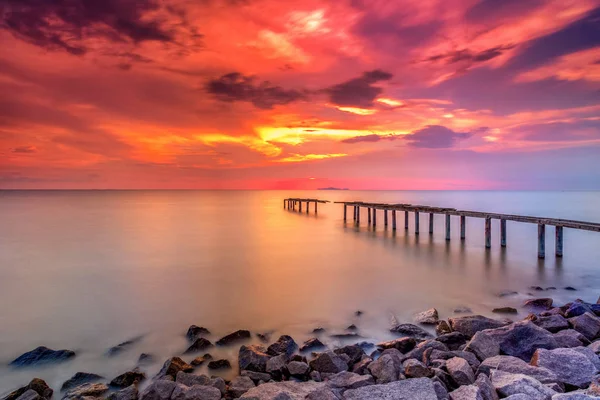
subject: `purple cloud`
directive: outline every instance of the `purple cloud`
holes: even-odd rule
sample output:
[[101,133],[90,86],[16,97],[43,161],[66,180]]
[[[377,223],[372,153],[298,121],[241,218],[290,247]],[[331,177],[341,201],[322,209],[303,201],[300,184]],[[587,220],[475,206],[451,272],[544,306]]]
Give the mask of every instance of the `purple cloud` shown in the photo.
[[390,80],[393,76],[391,73],[380,70],[367,71],[361,76],[325,89],[324,91],[329,94],[330,100],[333,103],[340,106],[348,106],[364,108],[368,108],[373,106],[373,100],[384,90],[374,84],[383,81]]
[[476,132],[464,132],[466,133],[456,132],[443,126],[437,125],[429,125],[425,127],[412,132],[410,135],[405,136],[406,139],[411,147],[436,149],[443,148],[450,148],[454,146],[457,140],[467,138],[473,135]]

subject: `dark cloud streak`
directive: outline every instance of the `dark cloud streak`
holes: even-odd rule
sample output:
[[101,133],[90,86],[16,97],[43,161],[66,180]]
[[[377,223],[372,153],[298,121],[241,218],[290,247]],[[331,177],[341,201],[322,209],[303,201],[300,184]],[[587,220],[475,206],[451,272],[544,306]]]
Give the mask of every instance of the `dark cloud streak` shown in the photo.
[[324,90],[329,96],[332,103],[341,106],[351,106],[355,107],[368,108],[373,106],[373,101],[378,95],[382,93],[383,89],[374,85],[380,82],[390,80],[393,76],[391,73],[380,70],[374,70],[372,71],[364,72],[362,76],[350,80],[333,86]]

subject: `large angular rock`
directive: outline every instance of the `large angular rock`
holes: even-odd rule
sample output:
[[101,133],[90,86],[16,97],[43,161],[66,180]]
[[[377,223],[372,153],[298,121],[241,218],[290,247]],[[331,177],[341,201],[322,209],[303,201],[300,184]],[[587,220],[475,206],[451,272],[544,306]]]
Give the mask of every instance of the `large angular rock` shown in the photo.
[[491,374],[491,381],[498,394],[505,397],[517,394],[524,394],[530,396],[534,400],[550,400],[556,392],[550,389],[535,379],[522,374],[514,374],[503,371],[495,370]]
[[410,379],[384,384],[371,385],[352,390],[349,390],[344,393],[345,400],[368,400],[372,399],[389,400],[437,400],[438,398],[432,381],[427,378],[418,378],[414,379]]
[[547,310],[551,309],[553,304],[553,298],[535,298],[531,299],[525,301],[523,305],[526,309],[536,312]]
[[247,330],[238,330],[223,337],[216,342],[217,345],[222,346],[230,345],[235,343],[249,339],[251,337],[251,333]]
[[188,348],[184,353],[184,354],[188,354],[196,352],[203,351],[213,346],[213,344],[207,339],[202,337],[198,337]]
[[415,339],[411,337],[405,337],[389,341],[378,343],[377,346],[379,349],[384,350],[394,348],[398,350],[402,353],[407,353],[413,349],[414,349],[417,343]]
[[479,374],[476,379],[475,384],[480,390],[481,395],[484,400],[498,400],[499,398],[497,393],[493,386],[491,381],[487,375],[483,374]]
[[9,365],[15,367],[24,367],[43,364],[63,362],[72,358],[76,355],[74,351],[68,350],[53,350],[44,346],[40,346],[35,349],[25,353],[15,359],[16,360],[11,361]]
[[422,328],[416,325],[412,324],[394,324],[390,329],[391,332],[397,333],[403,336],[411,337],[417,339],[427,339],[433,336],[428,332]]
[[181,371],[177,373],[175,381],[178,383],[189,387],[197,385],[207,386],[211,384],[211,378],[205,375],[197,375],[192,373],[188,373]]
[[195,325],[191,325],[188,329],[187,333],[186,334],[187,339],[191,342],[193,342],[200,337],[204,335],[209,335],[210,331],[204,327],[200,327]]
[[360,361],[365,354],[363,350],[360,345],[354,344],[356,345],[350,345],[339,348],[334,350],[335,353],[341,356],[343,354],[347,355],[350,360],[348,364],[350,366]]
[[209,386],[196,385],[189,387],[182,385],[177,384],[172,393],[170,399],[173,400],[221,400],[221,392],[216,388]]
[[271,357],[267,354],[262,346],[252,345],[248,346],[244,345],[240,347],[239,354],[239,358],[238,362],[240,371],[244,370],[248,370],[258,372],[266,372],[266,367],[267,363]]
[[506,323],[479,315],[470,315],[466,316],[449,318],[449,322],[453,330],[461,333],[469,337],[473,337],[475,333],[487,329],[492,329],[504,326]]
[[317,338],[311,338],[303,343],[299,350],[302,352],[304,351],[321,348],[325,347],[325,345]]
[[269,359],[266,365],[266,372],[270,374],[275,380],[281,380],[285,372],[286,367],[289,360],[288,356],[285,354],[280,354]]
[[132,385],[118,391],[112,393],[107,396],[107,400],[138,400],[138,390],[136,385]]
[[292,361],[288,363],[287,367],[288,371],[291,376],[299,377],[307,375],[310,369],[309,365],[307,363],[299,361]]
[[467,386],[462,386],[450,393],[449,394],[451,400],[484,400],[480,390],[477,386],[473,385],[465,385]]
[[312,369],[321,373],[337,373],[348,370],[348,365],[346,361],[341,357],[332,351],[321,353],[316,356],[315,359],[311,360],[309,364]]
[[19,396],[17,400],[42,400],[42,398],[38,393],[31,389],[28,390],[20,396]]
[[438,311],[434,308],[432,308],[425,311],[416,314],[414,317],[415,322],[422,324],[432,325],[436,325],[439,321],[439,316]]
[[590,342],[589,340],[579,332],[573,329],[567,329],[558,332],[554,334],[554,337],[557,342],[558,347],[564,347],[569,348],[583,346]]
[[289,358],[297,349],[298,351],[298,346],[291,336],[287,335],[282,335],[277,341],[269,346],[267,350],[267,353],[272,356],[276,356],[282,354],[286,354]]
[[438,336],[435,340],[440,342],[447,346],[451,350],[458,350],[469,341],[470,337],[467,336],[459,332],[451,332]]
[[488,358],[493,357],[500,354],[500,347],[497,341],[495,340],[484,331],[478,331],[466,345],[465,350],[473,353],[478,359],[483,361]]
[[71,377],[71,378],[64,382],[61,387],[61,391],[66,391],[77,386],[87,383],[92,383],[97,382],[105,378],[103,377],[92,373],[78,372]]
[[21,396],[28,391],[31,390],[35,391],[42,398],[46,399],[50,399],[53,394],[53,390],[49,387],[45,381],[39,378],[33,378],[28,385],[15,390],[7,395],[1,400],[15,400]]
[[552,400],[600,400],[600,397],[592,396],[579,392],[580,393],[572,392],[570,393],[561,393],[557,394],[552,397]]
[[328,388],[325,383],[308,381],[302,383],[290,381],[285,382],[265,383],[251,389],[241,396],[241,399],[262,400],[306,400],[312,393],[319,392]]
[[537,326],[530,321],[522,321],[504,327],[487,330],[485,333],[498,343],[500,349],[503,354],[519,357],[525,361],[529,361],[535,350],[539,348],[552,349],[557,348],[558,344],[550,332]]
[[598,370],[592,361],[585,355],[573,349],[568,349],[563,348],[551,350],[538,349],[534,354],[531,360],[531,365],[547,368],[555,374],[560,382],[573,386],[581,388],[587,387]]
[[600,318],[593,314],[588,312],[583,314],[569,319],[570,324],[572,325],[575,330],[583,334],[587,339],[591,341],[598,337],[600,333]]
[[231,397],[236,398],[240,397],[249,390],[255,387],[254,382],[249,377],[243,376],[239,376],[234,378],[231,383],[229,387],[229,393]]
[[402,354],[395,349],[389,349],[376,360],[369,364],[368,369],[375,379],[378,384],[382,384],[392,382],[398,380],[401,369],[401,364]]
[[177,357],[173,357],[167,360],[166,360],[161,369],[157,374],[154,379],[164,379],[175,380],[176,376],[179,371],[190,372],[194,369],[194,367],[184,362],[181,358]]
[[533,366],[518,358],[511,356],[506,356],[501,355],[489,358],[483,361],[480,365],[477,372],[479,374],[485,374],[489,376],[493,370],[499,370],[515,374],[523,374],[532,377],[545,384],[549,384],[558,382],[558,377],[553,372],[546,368]]
[[140,400],[169,400],[173,392],[178,385],[178,384],[173,381],[165,379],[159,379],[153,381],[150,385],[143,390],[140,396]]
[[343,371],[328,378],[327,382],[326,380],[327,385],[333,388],[348,389],[356,389],[360,387],[371,385],[375,384],[373,377],[369,375],[359,375],[351,372]]
[[404,369],[403,371],[405,376],[408,378],[416,378],[429,377],[433,375],[433,372],[424,364],[418,360],[414,359],[409,359],[404,361],[402,365]]
[[562,316],[557,314],[545,316],[539,316],[532,320],[536,325],[553,333],[555,333],[565,329],[569,329],[569,324],[567,320]]
[[62,398],[63,400],[76,399],[78,400],[82,398],[89,397],[100,397],[110,389],[106,384],[100,383],[87,383],[82,385],[75,387],[69,390],[64,394]]
[[464,359],[459,357],[454,357],[446,361],[446,367],[448,372],[455,382],[459,385],[469,385],[475,382],[475,377],[472,369],[468,362]]
[[116,377],[108,384],[112,387],[125,388],[134,384],[137,384],[145,379],[146,375],[142,372],[136,369],[131,371],[128,371]]

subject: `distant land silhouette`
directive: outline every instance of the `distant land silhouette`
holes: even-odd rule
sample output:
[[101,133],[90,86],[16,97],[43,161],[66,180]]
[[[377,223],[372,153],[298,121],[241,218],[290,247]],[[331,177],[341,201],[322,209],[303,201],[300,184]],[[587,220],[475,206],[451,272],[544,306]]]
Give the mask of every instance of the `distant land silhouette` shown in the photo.
[[318,188],[318,190],[350,190],[347,188],[342,188],[330,187],[326,187],[324,188]]

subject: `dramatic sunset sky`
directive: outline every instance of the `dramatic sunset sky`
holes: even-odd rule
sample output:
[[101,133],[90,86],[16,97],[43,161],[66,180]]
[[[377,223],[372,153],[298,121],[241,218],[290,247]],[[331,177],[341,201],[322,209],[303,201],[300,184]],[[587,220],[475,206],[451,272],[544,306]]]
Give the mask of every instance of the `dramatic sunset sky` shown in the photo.
[[101,0],[0,0],[0,188],[124,188],[307,189],[332,186],[356,189],[600,189],[600,0]]

